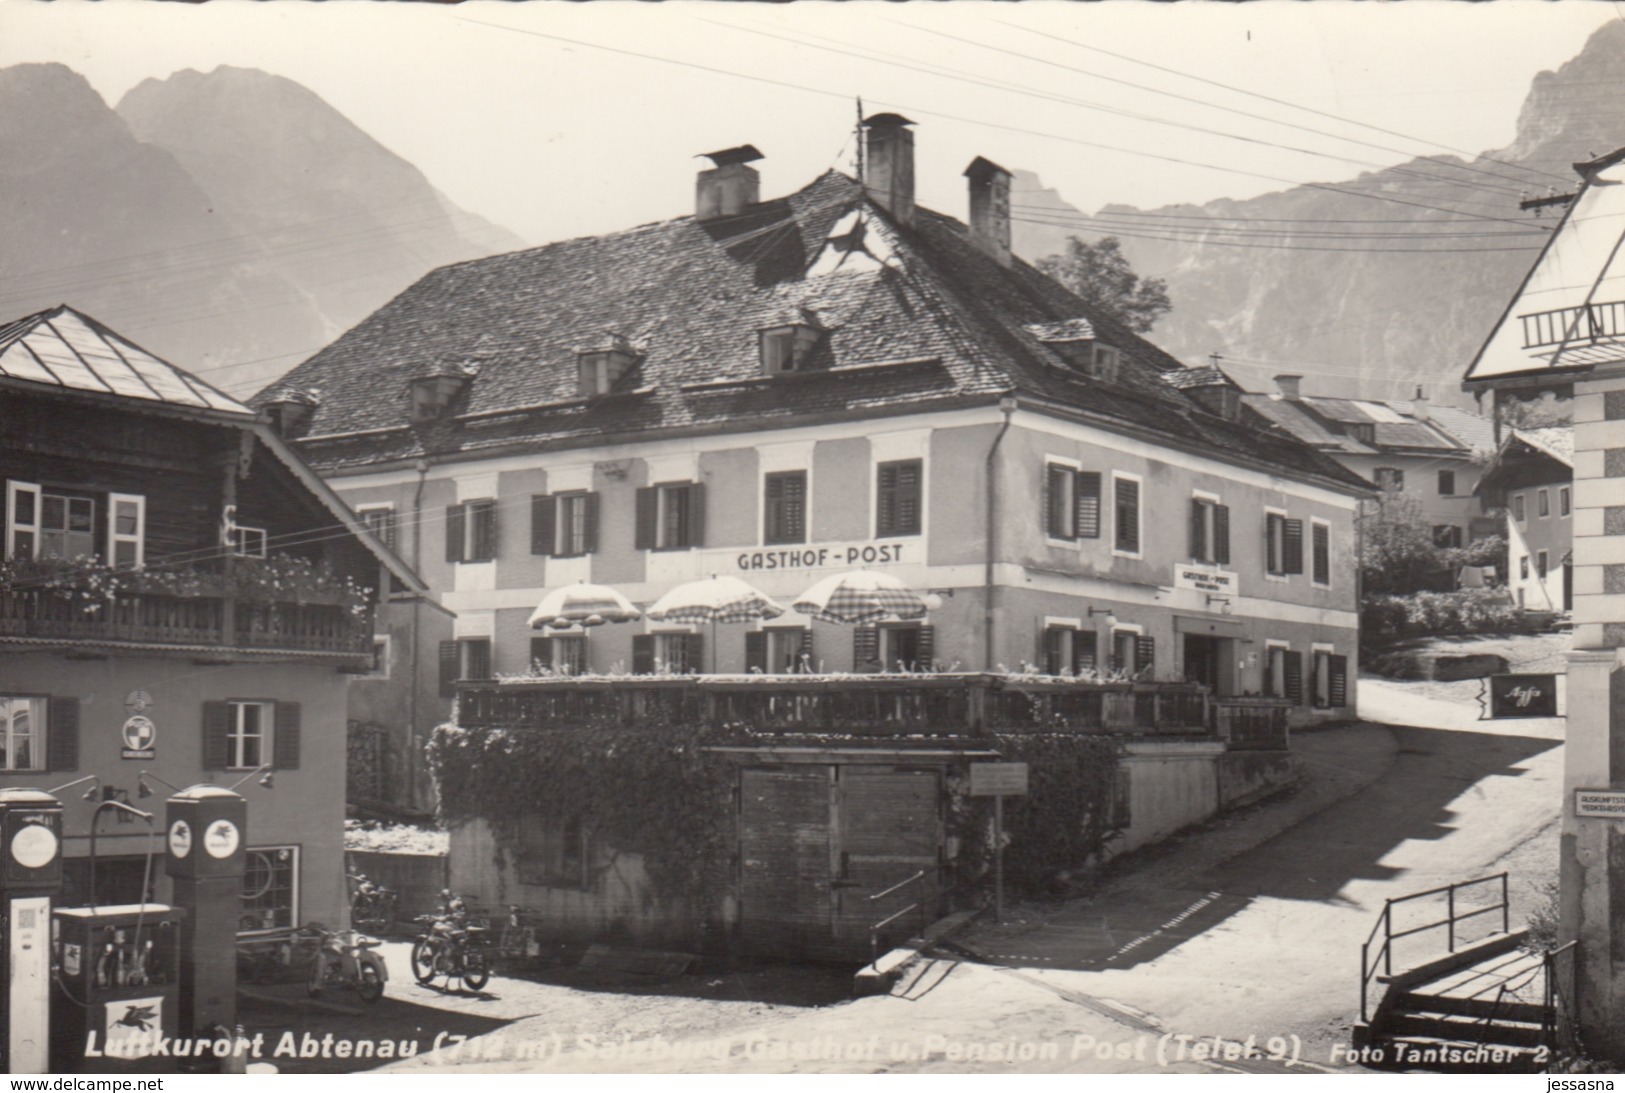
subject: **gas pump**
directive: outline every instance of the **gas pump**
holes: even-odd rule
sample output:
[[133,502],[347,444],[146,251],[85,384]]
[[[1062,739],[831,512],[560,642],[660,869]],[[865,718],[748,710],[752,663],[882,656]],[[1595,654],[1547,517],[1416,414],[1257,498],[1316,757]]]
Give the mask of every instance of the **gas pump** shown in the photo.
[[37,789],[0,788],[0,923],[7,940],[0,952],[7,1004],[0,1017],[0,1070],[10,1073],[47,1073],[49,1057],[50,940],[52,899],[59,893],[62,879],[61,846],[62,804],[55,796]]
[[217,1029],[232,1030],[236,1024],[236,936],[240,915],[242,881],[246,865],[246,800],[233,790],[201,784],[172,795],[165,804],[166,870],[172,881],[174,903],[186,912],[192,925],[180,956],[180,1035],[190,1037],[213,1036]]

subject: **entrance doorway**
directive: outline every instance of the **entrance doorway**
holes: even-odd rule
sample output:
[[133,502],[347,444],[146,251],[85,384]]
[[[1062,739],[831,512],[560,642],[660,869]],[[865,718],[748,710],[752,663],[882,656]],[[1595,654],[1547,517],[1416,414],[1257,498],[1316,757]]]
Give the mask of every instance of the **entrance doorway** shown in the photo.
[[1185,634],[1183,645],[1184,681],[1206,685],[1214,695],[1231,694],[1228,649],[1231,639],[1194,634]]

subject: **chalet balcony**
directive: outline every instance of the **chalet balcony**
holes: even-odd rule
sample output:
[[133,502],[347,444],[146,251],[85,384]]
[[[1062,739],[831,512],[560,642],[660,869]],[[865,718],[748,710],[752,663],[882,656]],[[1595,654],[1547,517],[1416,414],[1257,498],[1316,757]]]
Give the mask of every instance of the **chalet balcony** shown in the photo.
[[120,591],[97,600],[63,595],[58,589],[0,589],[0,644],[141,647],[182,652],[205,658],[239,659],[276,654],[339,657],[363,667],[372,661],[372,612],[337,603],[299,602],[247,602],[226,594],[187,594]]
[[[1172,683],[1105,683],[985,674],[944,673],[901,676],[819,675],[554,678],[511,682],[462,682],[458,689],[458,723],[467,728],[553,729],[591,722],[656,726],[674,722],[744,725],[759,735],[869,737],[877,743],[900,737],[945,739],[1032,732],[1088,733],[1220,739],[1219,726],[1234,724],[1232,748],[1277,749],[1286,747],[1286,704],[1215,698],[1202,686]],[[1229,713],[1239,704],[1246,704],[1245,715]]]
[[1563,344],[1582,345],[1605,340],[1625,337],[1625,300],[1556,309],[1520,316],[1523,327],[1524,348],[1532,349]]

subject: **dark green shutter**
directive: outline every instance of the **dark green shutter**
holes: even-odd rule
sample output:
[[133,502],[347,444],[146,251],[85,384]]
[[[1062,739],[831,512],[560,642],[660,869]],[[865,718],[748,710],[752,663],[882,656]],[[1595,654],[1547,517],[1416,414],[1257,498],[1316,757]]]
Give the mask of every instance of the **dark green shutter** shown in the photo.
[[1289,650],[1284,656],[1286,697],[1292,705],[1302,704],[1304,698],[1303,677],[1303,653]]
[[703,655],[704,651],[704,642],[703,635],[696,633],[685,635],[685,671],[689,673],[698,674],[704,671]]
[[47,699],[47,735],[45,751],[45,770],[53,772],[71,772],[79,769],[80,701],[77,697],[59,697],[53,696]]
[[553,553],[555,538],[555,509],[554,498],[550,495],[533,495],[531,507],[531,554],[536,555],[548,556]]
[[1115,481],[1115,514],[1116,520],[1115,539],[1116,549],[1136,554],[1140,548],[1139,521],[1140,491],[1139,482],[1120,478]]
[[583,518],[584,522],[583,553],[590,554],[596,552],[598,544],[599,504],[600,495],[595,492],[590,492],[585,495]]
[[1329,672],[1329,703],[1333,708],[1347,706],[1347,688],[1348,658],[1344,655],[1333,655],[1328,658]]
[[1266,571],[1271,574],[1278,574],[1282,573],[1279,549],[1279,537],[1277,529],[1281,526],[1283,518],[1275,514],[1266,514]]
[[460,562],[464,560],[463,547],[465,539],[465,511],[463,505],[451,505],[446,508],[446,562]]
[[1214,512],[1214,560],[1217,564],[1224,565],[1230,563],[1229,507],[1225,505],[1216,505]]
[[1079,471],[1074,474],[1075,502],[1075,529],[1078,538],[1099,538],[1101,533],[1101,489],[1102,477],[1099,471]]
[[1047,627],[1041,633],[1040,657],[1045,674],[1058,675],[1062,673],[1063,636],[1065,631],[1058,627]]
[[1155,638],[1148,635],[1138,635],[1135,640],[1136,656],[1135,673],[1138,678],[1149,679],[1154,678],[1155,668]]
[[1074,670],[1080,672],[1095,669],[1098,662],[1097,647],[1097,635],[1092,631],[1075,631],[1073,637]]
[[882,464],[877,468],[876,511],[876,530],[878,535],[884,536],[896,534],[899,522],[897,504],[898,463]]
[[655,636],[650,634],[632,636],[632,672],[636,675],[647,675],[654,673],[655,651]]
[[275,722],[273,728],[273,767],[279,771],[299,769],[301,745],[301,707],[299,703],[279,701],[275,703]]
[[745,669],[748,673],[753,672],[764,673],[769,670],[767,662],[768,646],[768,634],[763,631],[753,631],[745,633]]
[[455,694],[455,684],[461,674],[461,663],[459,643],[453,640],[439,642],[439,694],[443,697],[449,697]]
[[930,625],[923,625],[918,628],[917,657],[915,671],[929,671],[933,669],[935,657],[934,652],[934,627]]
[[1312,529],[1313,579],[1317,583],[1330,584],[1329,528],[1322,524],[1314,524]]
[[853,671],[858,672],[872,672],[880,670],[879,659],[879,632],[874,626],[858,626],[853,633]]
[[688,541],[685,545],[691,547],[703,547],[705,543],[705,487],[703,482],[694,482],[686,488],[688,511]]
[[223,701],[205,701],[202,710],[202,744],[203,768],[207,771],[224,771],[229,765],[228,737],[230,732],[231,712],[229,704]]
[[635,508],[634,549],[651,550],[657,547],[658,487],[646,487],[635,490]]
[[1282,571],[1286,574],[1303,574],[1304,567],[1303,521],[1299,519],[1286,519],[1283,524],[1283,557]]
[[1208,559],[1206,509],[1207,503],[1193,498],[1190,505],[1189,518],[1189,555],[1192,560],[1203,561]]

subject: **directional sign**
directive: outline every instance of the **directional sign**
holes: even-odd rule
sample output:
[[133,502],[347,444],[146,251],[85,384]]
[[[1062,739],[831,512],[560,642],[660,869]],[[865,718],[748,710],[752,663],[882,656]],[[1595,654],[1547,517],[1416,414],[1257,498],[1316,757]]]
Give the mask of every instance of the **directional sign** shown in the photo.
[[970,763],[970,786],[969,791],[971,796],[987,796],[1026,795],[1028,791],[1028,767],[1027,763],[1010,762],[1006,763]]
[[1625,820],[1625,791],[1576,789],[1575,794],[1575,816],[1580,817],[1587,817]]

